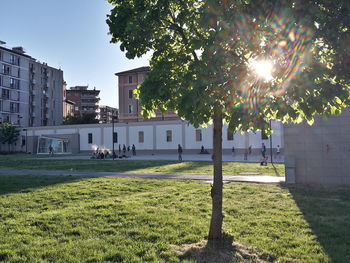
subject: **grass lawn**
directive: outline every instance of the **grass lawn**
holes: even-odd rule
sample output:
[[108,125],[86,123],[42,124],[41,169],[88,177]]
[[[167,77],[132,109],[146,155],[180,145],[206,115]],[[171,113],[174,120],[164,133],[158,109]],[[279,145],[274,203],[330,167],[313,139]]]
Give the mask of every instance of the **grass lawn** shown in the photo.
[[[127,172],[150,173],[181,174],[213,174],[213,169],[212,162],[195,161],[189,162],[167,161],[152,161],[130,160],[118,160],[114,161],[106,160],[58,160],[54,158],[51,160],[33,159],[36,155],[0,155],[0,168],[7,169],[57,170],[62,170],[108,172]],[[257,163],[223,162],[223,175],[238,175],[242,172],[249,172],[258,173],[262,175],[284,176],[284,164],[277,164],[265,166],[261,166]]]
[[[210,185],[189,181],[113,178],[78,178],[66,176],[12,176],[0,175],[0,262],[7,262],[139,262],[180,262],[170,251],[172,246],[198,242],[206,238],[210,216],[211,207],[209,194]],[[267,261],[288,262],[350,262],[350,190],[330,190],[294,187],[288,188],[278,185],[272,185],[245,183],[231,183],[224,186],[224,231],[234,236],[235,241],[244,245]]]

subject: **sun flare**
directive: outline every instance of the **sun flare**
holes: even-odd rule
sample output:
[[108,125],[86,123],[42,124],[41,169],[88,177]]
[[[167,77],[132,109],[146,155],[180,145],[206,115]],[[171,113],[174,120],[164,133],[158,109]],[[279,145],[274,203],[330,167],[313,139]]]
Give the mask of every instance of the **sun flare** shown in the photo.
[[255,73],[258,77],[264,79],[265,81],[269,81],[273,79],[272,73],[273,69],[273,63],[267,60],[253,60],[250,62],[250,66]]

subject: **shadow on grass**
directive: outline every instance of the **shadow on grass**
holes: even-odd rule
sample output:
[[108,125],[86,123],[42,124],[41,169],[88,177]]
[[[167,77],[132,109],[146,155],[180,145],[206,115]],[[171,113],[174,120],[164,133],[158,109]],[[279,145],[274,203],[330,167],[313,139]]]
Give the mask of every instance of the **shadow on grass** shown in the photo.
[[28,192],[36,188],[40,188],[53,185],[73,182],[85,179],[81,177],[63,176],[53,176],[31,175],[0,175],[0,195],[3,195],[13,193],[24,192]]
[[107,160],[55,160],[54,158],[51,160],[43,159],[8,158],[10,159],[0,158],[0,168],[14,170],[21,170],[25,169],[36,170],[51,170],[74,171],[85,171],[108,172],[125,172],[145,169],[155,167],[178,163],[175,161],[149,161],[127,160],[119,160],[115,161]]
[[276,175],[277,176],[281,176],[279,172],[278,171],[278,170],[273,162],[272,165],[274,171]]
[[302,186],[288,186],[288,188],[308,224],[317,238],[317,240],[324,249],[326,253],[330,258],[332,262],[350,262],[350,189],[330,189]]

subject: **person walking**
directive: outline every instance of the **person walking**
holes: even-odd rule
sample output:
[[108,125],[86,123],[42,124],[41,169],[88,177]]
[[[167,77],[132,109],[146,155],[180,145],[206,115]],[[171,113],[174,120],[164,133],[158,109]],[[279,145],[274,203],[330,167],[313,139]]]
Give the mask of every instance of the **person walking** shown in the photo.
[[279,158],[280,154],[281,150],[280,152],[280,145],[277,145],[276,152],[276,158]]
[[178,160],[181,161],[182,161],[182,152],[183,152],[182,148],[180,144],[178,144]]
[[123,145],[123,155],[127,154],[126,153],[126,147],[124,143]]
[[136,148],[134,144],[132,146],[132,150],[133,156],[136,156]]
[[264,143],[262,143],[261,154],[262,152],[262,157],[265,158],[266,156],[266,147]]
[[48,149],[49,151],[49,155],[53,155],[53,148],[51,144]]
[[119,155],[121,155],[121,145],[119,143]]

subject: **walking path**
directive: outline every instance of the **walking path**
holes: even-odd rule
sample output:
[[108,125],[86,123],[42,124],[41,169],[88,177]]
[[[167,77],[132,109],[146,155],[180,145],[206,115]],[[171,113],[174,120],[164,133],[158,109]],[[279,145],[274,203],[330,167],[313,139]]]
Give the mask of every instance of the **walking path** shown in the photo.
[[[214,176],[210,175],[202,175],[180,174],[171,174],[141,173],[127,173],[105,172],[86,172],[64,171],[37,170],[36,170],[0,170],[0,174],[13,175],[38,175],[61,176],[69,176],[92,177],[116,177],[139,178],[162,179],[192,180],[199,180],[207,182],[211,182]],[[228,176],[224,175],[223,178],[224,182],[244,182],[267,183],[285,183],[285,177],[269,176]]]

